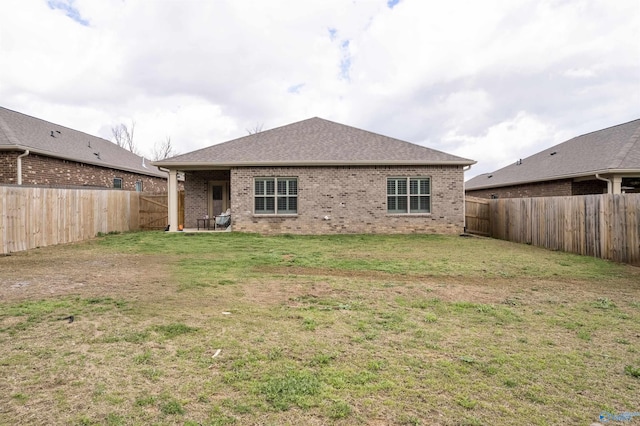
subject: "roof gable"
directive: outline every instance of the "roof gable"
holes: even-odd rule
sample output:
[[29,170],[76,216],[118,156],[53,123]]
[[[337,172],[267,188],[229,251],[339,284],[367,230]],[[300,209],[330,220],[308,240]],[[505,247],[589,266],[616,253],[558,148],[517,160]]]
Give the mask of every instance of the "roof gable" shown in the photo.
[[579,136],[539,152],[496,171],[477,176],[469,180],[465,185],[467,190],[507,186],[533,182],[587,176],[616,171],[627,171],[636,172],[640,171],[640,119]]
[[143,158],[105,139],[94,136],[1,107],[0,108],[0,149],[28,149],[34,153],[104,167],[164,178],[167,174],[160,171]]
[[371,164],[450,164],[467,165],[476,163],[470,160],[393,138],[316,117],[232,140],[154,163],[166,167],[206,165],[298,165]]

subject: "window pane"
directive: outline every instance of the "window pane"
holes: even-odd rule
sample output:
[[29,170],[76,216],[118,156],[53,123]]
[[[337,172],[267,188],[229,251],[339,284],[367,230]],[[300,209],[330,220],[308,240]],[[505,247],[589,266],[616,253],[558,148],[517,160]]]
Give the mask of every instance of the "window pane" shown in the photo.
[[430,211],[429,200],[429,196],[410,196],[410,213],[429,213]]
[[[407,197],[397,197],[397,211],[406,213],[407,211]],[[406,183],[405,185],[405,190],[406,188]]]
[[387,201],[388,211],[392,211],[396,210],[396,197],[392,196],[388,196],[387,199]]
[[298,191],[297,184],[297,179],[292,179],[288,181],[289,183],[289,195],[297,195]]
[[397,194],[400,195],[406,195],[407,193],[407,179],[397,180]]
[[255,210],[256,212],[260,212],[264,211],[265,207],[265,199],[261,197],[256,197],[255,200]]
[[387,182],[387,194],[390,195],[395,195],[396,193],[396,180],[394,179],[388,179]]
[[285,180],[280,179],[277,181],[277,185],[278,195],[287,195],[287,181]]
[[420,206],[421,210],[426,212],[430,212],[430,198],[427,196],[422,196],[424,197],[420,197]]
[[255,183],[255,195],[264,195],[265,193],[265,182],[262,180],[256,180]]
[[287,198],[285,197],[278,197],[278,211],[280,212],[284,212],[286,209],[287,211]]
[[420,210],[419,209],[419,198],[421,197],[415,196],[411,196],[410,199],[410,211],[413,212]]
[[223,187],[220,185],[216,185],[212,186],[212,199],[215,200],[222,200],[223,198]]
[[265,211],[267,213],[275,213],[275,199],[271,197],[267,197],[269,198],[265,198],[265,202],[266,206]]
[[430,194],[429,187],[429,179],[424,179],[420,180],[420,194],[424,195],[429,194]]
[[278,214],[293,214],[297,213],[297,197],[278,197],[277,203],[278,207]]
[[411,180],[410,181],[410,194],[418,194],[418,180],[413,179]]
[[275,180],[273,179],[269,179],[271,180],[265,180],[266,190],[266,195],[274,195],[275,193]]

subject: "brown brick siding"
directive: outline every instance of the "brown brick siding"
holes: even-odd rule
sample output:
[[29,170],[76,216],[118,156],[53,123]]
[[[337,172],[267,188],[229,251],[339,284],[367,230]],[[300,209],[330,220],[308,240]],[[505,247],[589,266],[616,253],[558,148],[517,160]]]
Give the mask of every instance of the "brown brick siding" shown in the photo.
[[[460,233],[464,228],[463,173],[461,166],[429,166],[425,167],[300,167],[278,168],[232,168],[230,175],[233,231],[254,232],[266,234],[286,233],[297,234],[378,233]],[[294,216],[257,216],[253,214],[254,203],[253,192],[254,177],[298,177],[298,214]],[[413,215],[388,215],[386,209],[386,177],[405,177],[431,176],[431,214]],[[201,205],[199,212],[206,208],[206,199],[197,201],[194,196],[193,202]],[[195,188],[202,193],[207,193],[200,181]],[[189,193],[189,173],[186,185],[186,198],[190,198]],[[186,212],[188,222],[196,220]]]
[[16,159],[20,153],[12,151],[0,151],[0,183],[4,183],[17,184],[17,166]]
[[583,195],[600,194],[607,193],[608,187],[607,182],[599,180],[590,180],[586,181],[573,182],[572,189],[572,195]]
[[477,190],[472,190],[466,191],[466,195],[474,197],[485,198],[517,198],[540,197],[563,196],[597,194],[607,193],[607,183],[599,180],[594,180],[574,182],[570,179],[557,180],[519,185]]
[[[54,187],[67,186],[77,186],[97,188],[113,188],[113,178],[122,178],[124,190],[135,191],[135,183],[139,180],[143,182],[143,191],[151,193],[162,193],[167,192],[167,183],[166,179],[113,169],[33,154],[22,158],[22,182],[26,185],[50,186]],[[17,157],[20,153],[13,151],[0,151],[0,183],[17,184]]]

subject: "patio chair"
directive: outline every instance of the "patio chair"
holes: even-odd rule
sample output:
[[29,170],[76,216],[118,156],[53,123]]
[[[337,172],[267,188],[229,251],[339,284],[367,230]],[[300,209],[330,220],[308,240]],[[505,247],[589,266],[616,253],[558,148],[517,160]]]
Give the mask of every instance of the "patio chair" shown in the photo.
[[227,210],[227,211],[215,217],[215,228],[220,228],[218,227],[227,228],[231,225],[231,217],[230,210]]

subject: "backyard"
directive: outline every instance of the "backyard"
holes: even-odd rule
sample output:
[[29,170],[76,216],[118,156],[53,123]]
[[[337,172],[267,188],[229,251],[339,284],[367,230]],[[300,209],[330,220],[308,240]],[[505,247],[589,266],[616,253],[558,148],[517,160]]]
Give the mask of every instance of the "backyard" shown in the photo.
[[284,425],[407,425],[586,424],[627,414],[630,424],[640,424],[640,268],[486,238],[428,235],[265,236],[235,233],[166,234],[161,231],[103,235],[88,242],[35,249],[0,258],[0,424],[129,425]]

